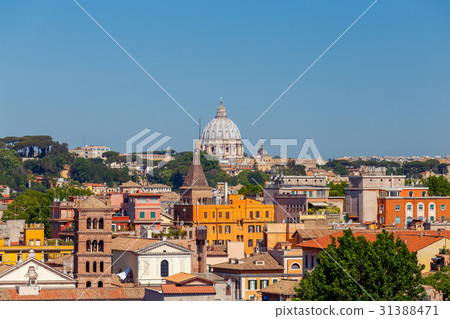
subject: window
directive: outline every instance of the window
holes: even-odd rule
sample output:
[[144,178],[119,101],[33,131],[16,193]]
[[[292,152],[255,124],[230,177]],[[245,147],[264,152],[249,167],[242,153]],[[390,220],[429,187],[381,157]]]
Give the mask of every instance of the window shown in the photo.
[[258,211],[255,212],[255,217],[258,218],[260,218],[260,212]]
[[265,279],[261,279],[260,282],[260,289],[262,289],[268,286],[269,284],[269,280]]
[[113,224],[112,227],[112,231],[115,231],[116,225]]
[[408,204],[406,207],[408,211],[411,211],[412,209],[412,204]]
[[426,191],[422,191],[422,197],[426,197]]
[[441,222],[445,222],[445,216],[441,216]]
[[[104,268],[104,263],[102,260],[100,263],[100,272],[102,272],[103,274]],[[100,282],[99,283],[100,285]]]
[[382,203],[380,206],[380,210],[384,210],[384,205]]
[[261,232],[261,225],[256,225],[256,232],[259,233]]
[[265,213],[265,217],[268,218],[269,218],[269,211],[266,211]]
[[291,265],[291,269],[294,270],[300,270],[301,267],[300,266],[298,263],[294,263]]
[[91,287],[91,282],[89,281],[86,282],[86,286],[87,288]]
[[205,219],[209,218],[207,216],[207,212],[205,210],[204,215],[204,219]]
[[250,211],[250,219],[253,219],[253,211]]
[[385,198],[386,196],[386,191],[382,191],[381,190],[380,195],[381,198]]
[[413,191],[409,191],[409,197],[413,197]]
[[395,205],[395,211],[400,211],[400,205]]
[[215,226],[212,226],[212,233],[215,234]]
[[430,204],[429,209],[431,210],[435,210],[435,205],[434,204]]
[[143,211],[142,210],[139,214],[139,218],[141,219],[145,219],[145,212]]
[[248,280],[248,289],[251,290],[256,290],[257,288],[257,281],[255,280]]
[[104,282],[100,281],[98,283],[98,288],[102,288],[103,287],[103,283]]
[[221,234],[222,232],[222,225],[219,225],[218,228],[218,233]]
[[95,260],[93,263],[93,272],[96,273],[97,271],[97,263]]
[[248,247],[253,247],[253,241],[254,240],[250,239],[248,241]]
[[276,278],[275,277],[272,281],[273,284],[279,281],[280,280]]
[[440,207],[441,211],[446,210],[446,205],[444,204],[443,203]]
[[383,224],[384,223],[384,219],[382,215],[380,218],[380,223]]
[[308,255],[303,256],[305,257],[305,266],[308,270]]
[[215,211],[213,211],[212,214],[212,218],[215,219]]
[[150,217],[151,219],[155,219],[156,217],[156,212],[152,211],[151,213],[150,211]]
[[34,246],[34,241],[32,238],[30,241],[29,239],[29,244],[30,246]]
[[230,212],[226,212],[226,219],[229,219],[230,217]]
[[92,229],[92,223],[91,218],[88,218],[87,221],[87,229]]
[[103,252],[104,248],[104,245],[103,240],[100,240],[98,246],[98,251]]
[[218,212],[218,218],[221,219],[222,219],[222,212],[220,212],[222,211]]
[[230,228],[232,228],[228,225],[226,226],[225,227],[225,233],[230,233]]
[[400,217],[395,217],[395,222],[396,224],[400,224]]
[[90,264],[88,260],[86,263],[86,272],[89,273],[90,271]]
[[0,254],[0,263],[3,262],[3,255]]
[[313,191],[309,191],[309,197],[313,197]]
[[253,225],[249,225],[248,228],[248,232],[250,233],[254,233],[254,226]]
[[147,198],[143,198],[139,197],[136,202],[139,203],[147,203]]
[[167,260],[163,260],[161,263],[160,267],[161,277],[164,277],[162,278],[169,276],[169,264]]

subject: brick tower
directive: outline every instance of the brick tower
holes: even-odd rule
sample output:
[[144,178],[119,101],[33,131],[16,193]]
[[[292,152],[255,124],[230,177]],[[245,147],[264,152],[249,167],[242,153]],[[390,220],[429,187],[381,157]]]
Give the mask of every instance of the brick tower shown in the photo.
[[74,244],[74,275],[78,282],[78,288],[99,287],[110,287],[112,254],[111,250],[112,236],[111,228],[113,209],[109,201],[97,199],[94,195],[84,199],[76,199],[76,203],[74,207],[75,229]]

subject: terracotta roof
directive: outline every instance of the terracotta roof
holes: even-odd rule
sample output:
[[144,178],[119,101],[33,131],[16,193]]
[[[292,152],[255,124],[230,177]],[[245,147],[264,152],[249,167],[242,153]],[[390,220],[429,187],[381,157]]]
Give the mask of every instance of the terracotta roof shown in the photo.
[[126,193],[125,195],[129,197],[141,197],[146,196],[157,197],[161,197],[162,195],[160,194],[148,192],[139,192],[137,193]]
[[238,259],[239,263],[232,262],[232,263],[227,262],[214,265],[210,266],[215,270],[217,269],[238,270],[284,270],[284,267],[277,262],[269,253],[265,253],[261,254],[256,254],[256,255],[241,259]]
[[295,289],[293,288],[298,287],[299,281],[297,280],[286,280],[284,279],[279,281],[260,290],[259,292],[268,294],[285,295],[290,295],[288,296],[296,295]]
[[164,277],[164,280],[176,283],[182,282],[189,279],[195,278],[196,276],[194,275],[182,272],[166,277]]
[[112,243],[111,248],[112,250],[121,251],[136,251],[140,249],[155,243],[161,241],[160,239],[150,239],[146,238],[130,237],[117,237],[112,239]]
[[0,264],[0,273],[1,273],[11,268],[13,265],[5,264]]
[[175,295],[184,294],[189,294],[187,295],[196,294],[216,294],[215,290],[213,286],[178,286],[174,284],[162,284],[161,287],[164,294],[177,294]]
[[303,239],[308,240],[314,238],[318,238],[330,235],[336,232],[336,230],[320,229],[306,229],[308,230],[302,229],[297,229],[291,237],[292,238],[294,237],[297,232]]
[[73,260],[73,254],[67,254],[56,258],[50,259],[45,263],[50,264],[53,266],[55,265],[58,266],[62,266],[64,265],[64,261],[71,259]]
[[81,288],[65,289],[42,289],[39,293],[39,295],[18,295],[17,290],[15,289],[10,289],[0,290],[0,300],[79,300],[144,300],[145,288],[116,288],[93,288],[85,289]]
[[110,278],[110,282],[113,286],[122,287],[133,287],[135,286],[134,283],[130,282],[131,283],[122,283],[120,279],[116,274],[112,274]]
[[138,184],[132,181],[127,181],[129,182],[123,183],[123,184],[118,187],[120,188],[140,188],[142,187]]
[[[394,232],[395,238],[399,238],[403,241],[406,241],[407,246],[410,251],[417,251],[422,249],[444,238],[443,236],[431,235],[427,235],[423,234],[420,237],[420,233],[432,233],[430,232],[422,232],[411,231],[407,232]],[[313,240],[306,241],[297,245],[298,247],[305,248],[310,248],[325,249],[331,242],[331,236],[337,238],[343,236],[343,232],[337,232],[330,236],[326,236]],[[365,237],[368,241],[372,242],[376,240],[376,236],[380,231],[374,232],[353,232],[354,237],[358,237],[361,236]],[[336,245],[339,245],[338,241]],[[447,238],[450,238],[448,235]]]

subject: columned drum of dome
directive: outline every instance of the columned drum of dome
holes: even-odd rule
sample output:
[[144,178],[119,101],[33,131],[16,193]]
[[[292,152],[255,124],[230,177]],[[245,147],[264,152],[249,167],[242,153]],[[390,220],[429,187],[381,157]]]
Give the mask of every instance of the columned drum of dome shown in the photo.
[[243,158],[244,154],[244,149],[239,130],[235,123],[227,117],[225,107],[224,107],[221,98],[219,108],[218,106],[216,117],[207,124],[203,131],[201,142],[201,150],[204,151],[220,160],[233,160],[239,158]]

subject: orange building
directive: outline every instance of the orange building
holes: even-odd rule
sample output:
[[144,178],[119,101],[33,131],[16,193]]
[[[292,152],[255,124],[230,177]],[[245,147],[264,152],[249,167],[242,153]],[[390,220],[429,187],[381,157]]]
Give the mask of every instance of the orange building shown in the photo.
[[194,225],[203,225],[207,227],[207,237],[206,241],[208,245],[223,245],[230,241],[237,241],[244,242],[245,246],[244,250],[246,254],[254,253],[256,248],[263,239],[263,228],[265,223],[274,221],[274,204],[263,204],[262,202],[239,195],[231,195],[225,194],[221,204],[216,204],[213,199],[211,189],[208,185],[203,169],[200,162],[198,149],[196,149],[193,155],[193,161],[183,185],[180,189],[181,193],[181,204],[174,206],[174,223],[178,226],[190,227]]
[[244,242],[245,246],[244,252],[247,254],[253,253],[263,239],[263,228],[266,223],[274,221],[274,206],[271,204],[264,204],[259,201],[243,197],[242,195],[229,195],[229,204],[183,205],[176,205],[174,217],[177,224],[180,225],[182,220],[184,226],[197,225],[203,225],[207,227],[207,239],[208,245],[224,245],[229,241],[239,241]]

